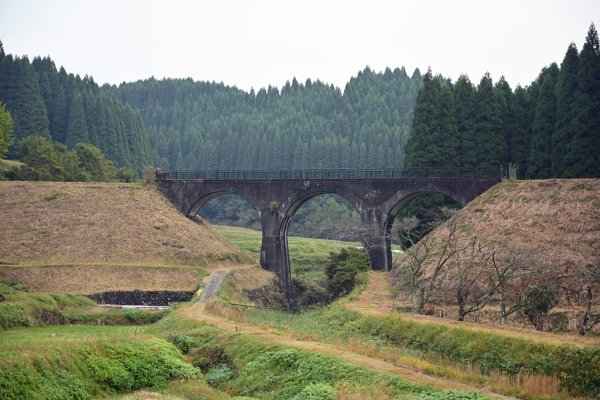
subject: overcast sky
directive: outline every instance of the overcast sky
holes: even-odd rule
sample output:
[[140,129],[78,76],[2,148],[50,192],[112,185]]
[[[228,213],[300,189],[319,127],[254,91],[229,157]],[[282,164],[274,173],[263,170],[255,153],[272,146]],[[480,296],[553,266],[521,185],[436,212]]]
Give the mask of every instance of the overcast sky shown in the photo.
[[321,0],[285,1],[205,1],[101,0],[97,1],[67,0],[0,0],[0,38],[7,53],[30,56],[47,55],[69,72],[92,75],[97,83],[117,83],[151,77],[191,77],[196,80],[218,81],[247,90],[271,85],[280,87],[295,76],[300,81],[319,79],[341,87],[367,65],[377,71],[404,66],[410,75],[417,66],[423,73],[429,65],[434,72],[455,79],[464,72],[476,83],[487,70],[496,81],[503,74],[512,86],[528,84],[535,79],[541,68],[553,62],[560,63],[570,42],[575,42],[580,50],[591,21],[600,26],[600,0],[430,1],[336,1]]

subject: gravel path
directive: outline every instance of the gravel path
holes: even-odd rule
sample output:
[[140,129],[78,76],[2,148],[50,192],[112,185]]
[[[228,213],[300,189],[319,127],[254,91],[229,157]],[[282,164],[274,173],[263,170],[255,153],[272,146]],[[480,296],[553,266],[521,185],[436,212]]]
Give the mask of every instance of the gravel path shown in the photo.
[[225,278],[231,271],[227,269],[220,269],[213,272],[209,277],[205,287],[200,298],[199,303],[202,303],[212,299],[215,297],[218,290],[222,284]]

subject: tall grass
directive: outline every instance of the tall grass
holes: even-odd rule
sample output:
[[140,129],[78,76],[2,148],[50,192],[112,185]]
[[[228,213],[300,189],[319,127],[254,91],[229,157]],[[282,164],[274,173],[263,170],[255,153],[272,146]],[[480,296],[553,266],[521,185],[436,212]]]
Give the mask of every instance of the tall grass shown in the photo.
[[[227,311],[227,317],[258,325],[267,325],[302,337],[353,347],[357,352],[377,354],[381,359],[394,355],[397,362],[414,367],[430,374],[471,382],[475,381],[504,388],[504,392],[528,393],[532,396],[542,397],[550,393],[559,398],[564,395],[564,389],[574,396],[600,397],[600,348],[550,344],[473,330],[467,328],[405,320],[397,316],[366,316],[338,305],[334,305],[326,309],[293,314],[269,310],[245,310],[243,314],[235,311]],[[213,307],[215,312],[219,312],[218,307]],[[501,376],[509,378],[496,379]]]
[[413,383],[397,377],[371,371],[328,356],[273,344],[255,337],[236,334],[229,334],[215,327],[192,321],[175,321],[171,317],[162,324],[165,332],[177,329],[179,333],[170,335],[174,342],[184,346],[191,356],[192,363],[202,367],[210,384],[232,395],[264,399],[320,399],[353,398],[356,393],[386,394],[380,399],[391,398],[422,399],[486,399],[487,395],[462,391],[435,389],[425,385]]
[[0,398],[4,400],[23,399],[88,399],[102,395],[134,391],[144,387],[165,388],[170,381],[177,378],[186,379],[198,378],[202,375],[198,370],[185,363],[182,356],[174,346],[162,339],[140,335],[130,336],[141,328],[77,327],[54,327],[50,328],[30,328],[0,332]]

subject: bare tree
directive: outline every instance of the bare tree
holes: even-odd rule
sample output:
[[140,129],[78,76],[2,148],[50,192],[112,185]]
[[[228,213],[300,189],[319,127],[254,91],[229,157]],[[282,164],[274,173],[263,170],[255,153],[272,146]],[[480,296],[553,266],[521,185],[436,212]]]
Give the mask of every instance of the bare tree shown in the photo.
[[455,253],[451,262],[454,275],[454,279],[450,280],[450,286],[454,291],[458,307],[458,321],[463,321],[467,315],[482,309],[488,304],[492,297],[497,291],[498,285],[490,271],[490,265],[496,251],[495,249],[488,250],[481,246],[475,237],[468,241],[465,251]]
[[436,237],[428,235],[415,244],[415,236],[412,230],[416,228],[418,222],[415,217],[402,220],[400,231],[404,239],[411,243],[410,247],[405,250],[405,255],[394,271],[400,285],[410,291],[414,312],[422,314],[426,306],[446,281],[449,270],[449,262],[456,254],[464,250],[466,246],[462,247],[458,246],[458,238],[460,222],[459,218],[452,218],[443,225],[440,233]]
[[493,269],[493,277],[500,300],[500,323],[505,325],[508,317],[518,311],[522,310],[526,303],[527,299],[527,292],[525,289],[532,281],[536,273],[542,273],[541,268],[537,268],[539,264],[531,254],[532,253],[515,245],[508,247],[504,247],[499,251],[492,252],[491,262]]
[[584,314],[579,332],[581,335],[585,335],[589,331],[596,325],[600,323],[600,313],[592,313],[593,295],[593,289],[597,290],[600,285],[600,259],[597,259],[587,266],[584,277],[588,283],[586,286],[587,301],[586,302],[586,310]]

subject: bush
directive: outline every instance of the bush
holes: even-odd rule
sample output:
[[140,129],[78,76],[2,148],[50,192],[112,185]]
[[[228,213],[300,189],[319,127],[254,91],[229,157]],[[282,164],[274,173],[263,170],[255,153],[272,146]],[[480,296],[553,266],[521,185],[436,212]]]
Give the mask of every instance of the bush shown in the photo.
[[316,384],[310,384],[305,387],[300,393],[294,396],[292,400],[334,400],[336,396],[336,392],[334,388],[327,384],[318,383]]
[[222,364],[233,365],[233,364],[229,356],[225,353],[225,349],[221,346],[217,345],[213,345],[203,350],[200,350],[196,353],[191,362],[194,367],[198,368],[204,372],[206,372],[212,368],[216,367]]
[[337,253],[330,253],[329,261],[326,267],[326,273],[328,280],[328,289],[333,297],[338,297],[349,294],[355,286],[357,273],[368,271],[369,267],[368,254],[363,250],[348,248],[343,248]]
[[191,348],[193,343],[191,338],[187,336],[180,334],[176,332],[171,332],[168,337],[169,341],[175,345],[181,352],[185,354],[189,354]]
[[233,376],[233,372],[229,366],[225,364],[222,364],[218,366],[209,370],[205,377],[208,384],[212,386],[217,386],[222,383],[229,381]]
[[551,309],[558,305],[559,300],[558,291],[555,287],[540,285],[542,286],[534,286],[528,289],[526,304],[522,311],[538,331],[542,331]]

